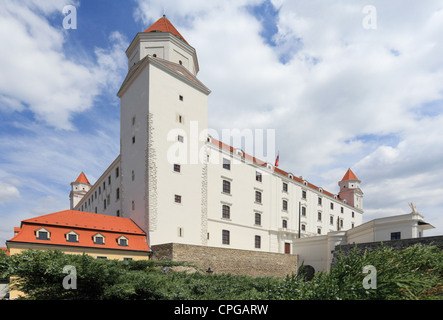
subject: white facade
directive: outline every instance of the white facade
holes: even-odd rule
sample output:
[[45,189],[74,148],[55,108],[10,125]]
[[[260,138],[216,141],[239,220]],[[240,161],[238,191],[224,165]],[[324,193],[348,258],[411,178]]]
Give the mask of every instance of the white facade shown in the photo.
[[295,242],[299,237],[309,237],[352,228],[362,224],[363,206],[359,180],[348,182],[342,180],[339,184],[346,184],[346,197],[332,194],[298,177],[255,159],[241,151],[222,144],[205,133],[208,125],[208,96],[211,92],[196,77],[199,68],[195,50],[189,44],[166,32],[138,33],[127,50],[129,71],[118,95],[121,100],[121,145],[120,155],[76,205],[74,210],[87,211],[129,217],[148,233],[149,246],[170,242],[231,248],[297,254]]

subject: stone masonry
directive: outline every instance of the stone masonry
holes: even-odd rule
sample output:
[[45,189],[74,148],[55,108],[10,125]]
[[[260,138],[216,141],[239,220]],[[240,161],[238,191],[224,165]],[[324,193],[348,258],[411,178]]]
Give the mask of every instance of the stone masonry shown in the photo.
[[195,266],[201,271],[205,271],[209,268],[215,273],[228,273],[238,275],[247,275],[255,277],[266,276],[284,277],[293,273],[297,274],[297,255],[264,252],[223,248],[171,243],[167,244],[155,245],[151,248],[153,252],[152,259],[159,261],[163,260],[178,261],[185,261]]

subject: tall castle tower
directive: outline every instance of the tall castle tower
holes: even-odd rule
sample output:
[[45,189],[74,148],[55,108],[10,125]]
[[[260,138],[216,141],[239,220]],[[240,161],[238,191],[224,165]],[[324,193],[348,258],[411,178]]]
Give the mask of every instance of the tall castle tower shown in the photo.
[[210,92],[196,77],[199,69],[196,51],[175,28],[164,15],[145,31],[138,33],[126,51],[128,59],[128,73],[118,93],[121,103],[121,204],[122,216],[130,218],[149,234],[149,245],[162,243],[177,242],[193,244],[203,244],[206,238],[205,194],[206,190],[206,165],[195,158],[195,154],[204,149],[206,137],[199,139],[199,133],[207,128],[207,99]]
[[353,206],[358,209],[363,210],[363,193],[359,186],[361,182],[352,171],[353,170],[349,169],[348,170],[342,179],[338,184],[340,188],[339,197],[345,200],[349,205]]
[[73,210],[73,209],[77,204],[91,188],[91,185],[83,172],[81,172],[81,173],[75,181],[71,183],[70,202],[70,209]]

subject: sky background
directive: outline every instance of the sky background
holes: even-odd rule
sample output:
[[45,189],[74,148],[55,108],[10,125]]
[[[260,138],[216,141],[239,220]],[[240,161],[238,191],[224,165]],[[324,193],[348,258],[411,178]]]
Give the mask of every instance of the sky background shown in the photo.
[[[213,91],[209,98],[209,126],[221,133],[221,129],[275,129],[276,150],[280,155],[280,168],[334,193],[338,193],[338,183],[349,167],[358,176],[364,195],[364,222],[375,218],[411,212],[407,202],[413,202],[426,221],[437,227],[424,235],[443,234],[443,1],[362,1],[228,0],[218,1],[196,0],[179,1],[119,0],[1,0],[0,5],[0,161],[0,247],[13,236],[13,229],[21,220],[69,208],[70,184],[83,170],[92,184],[119,154],[120,132],[119,100],[116,94],[127,72],[126,49],[138,31],[143,31],[164,14],[197,51],[200,68],[198,78]],[[63,7],[73,5],[77,10],[77,29],[63,29]]]

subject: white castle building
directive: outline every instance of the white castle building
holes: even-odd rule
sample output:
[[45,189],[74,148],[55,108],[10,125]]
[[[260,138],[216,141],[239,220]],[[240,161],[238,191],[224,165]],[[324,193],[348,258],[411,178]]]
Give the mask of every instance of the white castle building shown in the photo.
[[128,59],[128,73],[118,93],[121,103],[121,137],[120,154],[92,186],[83,172],[73,184],[70,196],[71,209],[130,218],[148,234],[148,245],[175,243],[282,253],[294,253],[296,239],[320,235],[326,235],[330,232],[351,229],[362,224],[363,204],[363,194],[360,188],[360,181],[349,168],[339,183],[339,193],[334,194],[312,184],[303,178],[281,170],[272,163],[267,163],[195,130],[195,124],[203,131],[208,128],[208,97],[210,90],[197,79],[199,67],[196,51],[180,34],[164,15],[144,32],[138,33],[126,51]]

